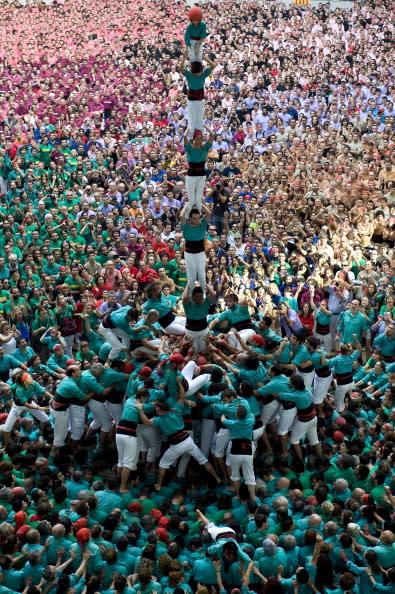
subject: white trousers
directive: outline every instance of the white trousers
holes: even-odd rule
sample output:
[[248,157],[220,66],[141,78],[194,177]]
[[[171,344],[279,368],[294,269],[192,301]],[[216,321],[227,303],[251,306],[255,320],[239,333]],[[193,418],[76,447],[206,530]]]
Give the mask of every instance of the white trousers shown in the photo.
[[69,408],[64,411],[60,411],[54,410],[51,406],[50,413],[54,421],[54,434],[53,447],[60,447],[64,445],[66,439],[68,434],[69,424]]
[[65,353],[71,358],[73,358],[73,352],[72,350],[74,342],[75,334],[71,335],[63,337],[63,341],[64,340],[66,345],[65,348]]
[[[242,349],[241,345],[233,332],[229,332],[228,335],[228,342],[230,345],[240,349]],[[239,331],[240,336],[245,343],[254,333],[255,335],[255,330],[253,329],[242,329],[244,330]]]
[[177,335],[181,335],[185,334],[185,328],[186,318],[181,316],[176,316],[176,317],[172,323],[165,328],[164,329],[170,334]]
[[14,426],[17,420],[22,414],[23,412],[27,412],[41,422],[47,422],[49,419],[47,415],[44,411],[35,410],[28,408],[24,406],[19,406],[13,403],[12,407],[9,413],[3,428],[4,432],[10,432]]
[[189,60],[192,62],[199,61],[197,62],[202,62],[203,60],[203,44],[199,45],[199,40],[190,40],[190,44],[188,47]]
[[201,252],[193,254],[192,253],[184,252],[184,257],[186,265],[188,281],[189,288],[192,293],[193,288],[194,290],[196,280],[198,280],[201,288],[204,292],[206,285],[206,256],[205,252]]
[[100,402],[96,400],[90,399],[88,403],[88,406],[91,411],[93,416],[93,420],[90,425],[91,430],[95,430],[100,428],[102,432],[106,433],[110,432],[112,425],[112,419],[108,409],[105,403]]
[[203,418],[202,421],[201,440],[201,444],[200,448],[203,454],[207,457],[210,453],[214,435],[216,431],[216,424],[214,420],[207,418]]
[[170,468],[183,454],[188,454],[194,458],[201,465],[206,464],[208,460],[202,453],[200,449],[196,445],[190,436],[180,443],[175,445],[171,445],[165,452],[162,457],[159,463],[159,467],[166,469]]
[[353,389],[355,385],[354,381],[350,383],[345,385],[336,385],[335,396],[335,400],[336,410],[339,412],[343,412],[345,408],[344,401],[345,403],[345,397],[348,391]]
[[280,411],[280,415],[278,429],[277,431],[278,435],[287,435],[294,421],[296,414],[296,407],[291,408],[286,410],[281,407]]
[[206,180],[206,176],[196,176],[186,175],[185,182],[185,186],[188,198],[185,214],[185,218],[188,218],[190,212],[193,207],[196,207],[200,212],[202,208],[202,199],[204,191]]
[[181,373],[185,378],[188,382],[188,389],[185,396],[190,396],[194,394],[200,390],[205,384],[209,382],[211,378],[211,374],[204,374],[200,375],[193,379],[193,375],[197,366],[194,361],[190,361],[183,369]]
[[104,328],[102,324],[100,324],[100,334],[104,337],[105,341],[109,343],[112,348],[109,354],[108,358],[111,360],[115,360],[119,355],[125,347],[129,348],[130,342],[130,337],[127,333],[122,330],[118,328],[108,329],[110,328]]
[[314,379],[313,386],[312,395],[314,404],[321,404],[325,398],[328,391],[333,378],[332,374],[328,377],[320,377],[316,375]]
[[230,456],[231,480],[235,481],[239,481],[242,473],[246,485],[254,485],[256,484],[254,472],[253,467],[253,455],[235,455],[231,454]]
[[202,131],[204,126],[204,118],[205,100],[187,100],[187,118],[189,131],[193,134],[197,130]]
[[137,428],[138,446],[141,452],[147,452],[147,462],[154,462],[159,456],[161,447],[162,439],[160,431],[157,427],[148,425],[138,424]]
[[[133,357],[139,353],[145,353],[149,354],[154,355],[158,352],[157,351],[143,346],[139,347],[130,352]],[[149,344],[153,346],[159,346],[161,341],[158,339],[153,339],[148,341]]]
[[117,425],[120,420],[122,415],[123,409],[123,403],[111,403],[107,401],[105,405],[111,417]]
[[333,341],[331,333],[325,334],[327,335],[322,335],[315,333],[315,337],[319,339],[324,349],[329,353],[332,351]]
[[206,338],[209,332],[208,328],[198,331],[194,331],[186,329],[186,335],[192,339],[192,347],[195,353],[201,353],[206,350],[207,346]]
[[85,406],[81,406],[73,404],[69,406],[69,424],[70,436],[72,440],[79,441],[82,437],[84,432],[86,412]]
[[319,443],[317,432],[317,417],[314,417],[311,421],[303,422],[296,418],[291,430],[290,440],[289,440],[291,444],[298,444],[305,436],[308,438],[310,445],[315,445]]
[[305,384],[305,388],[309,390],[312,386],[315,374],[315,372],[314,370],[310,372],[306,373],[304,373],[299,370],[297,370],[297,372],[303,379]]
[[220,428],[216,435],[213,455],[218,458],[224,457],[225,453],[230,441],[230,431],[225,428]]
[[222,535],[220,534],[225,534],[234,533],[233,529],[229,527],[220,527],[216,526],[213,522],[210,522],[210,523],[206,525],[206,529],[209,534],[214,542],[217,540],[218,536]]
[[273,401],[267,404],[264,404],[261,413],[261,419],[263,424],[264,430],[267,425],[273,423],[280,410],[281,406],[278,400],[274,399]]
[[119,434],[116,434],[116,444],[118,456],[118,467],[123,468],[127,468],[131,470],[137,470],[138,454],[139,454],[137,437]]

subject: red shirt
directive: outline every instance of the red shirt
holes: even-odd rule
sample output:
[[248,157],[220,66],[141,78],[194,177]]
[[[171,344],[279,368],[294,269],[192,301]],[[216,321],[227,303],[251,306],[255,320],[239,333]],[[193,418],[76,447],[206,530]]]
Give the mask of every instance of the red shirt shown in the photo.
[[136,280],[140,283],[142,284],[144,283],[148,283],[155,279],[159,278],[158,275],[154,269],[148,268],[145,272],[139,271],[136,276]]

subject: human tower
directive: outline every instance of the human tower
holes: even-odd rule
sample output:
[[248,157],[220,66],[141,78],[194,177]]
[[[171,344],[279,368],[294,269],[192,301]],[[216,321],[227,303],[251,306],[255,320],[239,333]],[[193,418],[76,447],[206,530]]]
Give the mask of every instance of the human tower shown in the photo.
[[[205,81],[215,67],[215,63],[205,56],[207,67],[203,67],[203,44],[207,36],[207,28],[203,18],[202,8],[195,5],[190,10],[188,15],[189,21],[184,37],[186,49],[180,64],[180,71],[186,78],[188,87],[187,102],[187,116],[188,126],[185,134],[184,143],[188,164],[188,169],[186,177],[186,189],[188,200],[181,214],[181,220],[185,243],[185,259],[187,271],[189,291],[193,291],[197,279],[203,292],[206,285],[206,261],[204,243],[210,211],[202,205],[202,201],[206,180],[205,163],[214,138],[212,131],[204,126],[204,111],[205,107],[204,92]],[[205,129],[209,135],[206,140],[204,133]],[[188,59],[190,68],[184,66]]]

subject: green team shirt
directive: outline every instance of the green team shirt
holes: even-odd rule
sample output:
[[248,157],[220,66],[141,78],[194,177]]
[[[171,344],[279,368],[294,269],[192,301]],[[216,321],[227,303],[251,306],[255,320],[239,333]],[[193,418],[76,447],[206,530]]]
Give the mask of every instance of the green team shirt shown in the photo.
[[201,163],[207,160],[208,153],[213,144],[207,141],[201,148],[195,148],[191,146],[193,145],[187,144],[184,146],[187,157],[188,163]]
[[225,320],[229,321],[233,325],[241,321],[248,320],[251,318],[249,312],[248,307],[243,307],[237,304],[232,310],[228,309],[221,313],[218,317],[219,321],[221,322]]
[[23,385],[18,385],[15,391],[16,398],[23,404],[30,401],[35,397],[41,395],[45,393],[45,388],[39,385],[37,382],[33,381],[31,384],[26,387],[22,386]]
[[200,75],[196,76],[192,74],[189,70],[184,70],[184,74],[186,78],[188,83],[188,87],[192,90],[199,90],[204,88],[205,81],[207,77],[211,74],[211,70],[207,67]]
[[187,27],[184,34],[184,40],[186,45],[190,47],[191,39],[194,38],[200,40],[206,39],[207,35],[207,27],[205,21],[201,21],[196,25],[194,25],[190,22]]
[[184,423],[183,418],[181,413],[182,409],[182,405],[176,403],[170,411],[160,416],[154,417],[152,420],[153,424],[161,430],[163,434],[168,436],[178,432],[184,429]]
[[185,240],[190,241],[200,241],[204,239],[206,235],[208,225],[207,221],[203,217],[199,226],[193,226],[186,222],[185,224],[181,225],[181,229],[183,233]]
[[213,302],[209,301],[206,297],[202,304],[196,305],[191,299],[187,302],[183,302],[183,305],[186,317],[192,320],[199,320],[207,318],[208,313],[211,306]]

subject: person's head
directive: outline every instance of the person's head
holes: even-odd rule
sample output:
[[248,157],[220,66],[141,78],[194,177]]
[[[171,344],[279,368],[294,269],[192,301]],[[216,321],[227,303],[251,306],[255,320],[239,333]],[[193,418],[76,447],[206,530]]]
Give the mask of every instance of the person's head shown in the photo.
[[200,287],[195,287],[192,292],[192,301],[197,305],[199,305],[203,303],[204,299],[204,293],[202,288]]
[[190,70],[192,74],[194,74],[198,75],[203,72],[203,66],[202,62],[198,61],[194,61],[190,63]]
[[196,208],[192,208],[190,212],[189,219],[189,224],[192,226],[196,227],[200,225],[201,221],[201,217],[198,209]]

